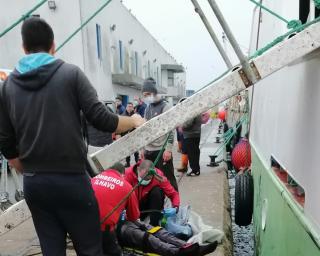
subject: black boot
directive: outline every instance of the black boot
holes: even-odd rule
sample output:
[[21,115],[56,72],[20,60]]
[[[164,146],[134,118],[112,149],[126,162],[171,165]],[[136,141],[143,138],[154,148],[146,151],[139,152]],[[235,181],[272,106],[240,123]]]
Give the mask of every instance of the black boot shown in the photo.
[[193,244],[188,244],[184,246],[181,248],[180,249],[177,255],[178,256],[191,256],[198,255],[199,253],[199,244],[197,243]]
[[201,256],[206,255],[210,253],[211,253],[216,250],[218,244],[215,240],[215,242],[205,245],[200,246],[199,250],[199,254],[197,255]]

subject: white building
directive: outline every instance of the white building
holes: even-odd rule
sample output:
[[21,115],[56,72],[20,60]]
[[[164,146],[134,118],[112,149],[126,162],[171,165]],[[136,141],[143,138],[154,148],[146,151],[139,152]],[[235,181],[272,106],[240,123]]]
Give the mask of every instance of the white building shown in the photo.
[[[106,101],[113,100],[117,96],[123,96],[124,103],[141,94],[141,88],[144,78],[152,76],[157,82],[159,91],[174,103],[181,97],[185,95],[185,70],[159,43],[119,0],[114,0],[80,32],[57,53],[58,57],[83,69],[96,89],[101,100]],[[77,28],[103,4],[105,0],[56,0],[44,5],[33,13],[45,19],[53,28],[57,47]],[[20,25],[0,39],[0,68],[12,69],[23,54],[21,47]],[[36,0],[21,1],[17,0],[11,0],[2,5],[0,19],[0,31],[10,25],[24,13],[40,2]]]

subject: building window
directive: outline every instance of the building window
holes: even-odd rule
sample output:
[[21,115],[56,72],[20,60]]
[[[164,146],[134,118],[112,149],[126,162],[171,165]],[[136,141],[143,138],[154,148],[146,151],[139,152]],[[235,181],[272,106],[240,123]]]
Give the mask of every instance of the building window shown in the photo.
[[123,54],[123,44],[121,40],[119,40],[119,55],[120,69],[123,70],[124,63]]
[[168,71],[168,86],[173,87],[174,85],[174,72],[169,70]]
[[97,55],[99,60],[103,59],[102,58],[102,48],[101,33],[101,28],[99,24],[96,24],[96,31],[97,47]]
[[303,24],[307,22],[310,11],[310,0],[300,0],[299,5],[299,18]]
[[156,75],[157,79],[157,83],[160,87],[159,71],[159,67],[157,67]]
[[139,65],[138,60],[138,52],[135,51],[135,75],[138,75],[138,63]]
[[148,77],[152,76],[151,75],[151,71],[150,62],[148,59]]

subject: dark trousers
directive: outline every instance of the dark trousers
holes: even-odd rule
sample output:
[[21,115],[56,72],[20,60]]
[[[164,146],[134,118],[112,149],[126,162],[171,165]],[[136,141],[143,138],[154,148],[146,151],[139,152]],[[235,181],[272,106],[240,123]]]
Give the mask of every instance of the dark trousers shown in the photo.
[[[139,152],[135,152],[134,154],[135,162],[138,163],[139,159]],[[131,156],[127,156],[129,157],[126,157],[126,162],[127,166],[130,166],[131,158]]]
[[122,254],[122,250],[118,242],[116,231],[111,231],[107,230],[102,233],[103,245],[103,251],[104,255],[109,256],[121,256]]
[[103,255],[102,253],[101,236],[98,205],[92,189],[89,177],[85,174],[38,174],[24,173],[24,194],[26,202],[31,212],[35,228],[40,241],[41,250],[44,256],[49,256],[66,255],[66,237],[68,233],[78,255],[83,256]]
[[[177,192],[178,190],[178,186],[174,173],[173,159],[171,158],[169,161],[165,162],[163,160],[162,154],[159,160],[156,165],[157,168],[161,170],[170,182],[173,187],[174,187]],[[153,162],[155,161],[160,151],[145,151],[145,158]]]
[[174,236],[164,229],[160,229],[159,231],[154,234],[150,234],[146,231],[152,229],[152,226],[136,221],[137,222],[130,222],[128,221],[123,224],[119,236],[121,240],[123,245],[125,246],[142,250],[146,252],[156,253],[160,255],[164,255],[169,256],[177,255],[179,251],[186,243],[186,242],[179,239]]
[[[162,214],[161,211],[163,210],[164,206],[164,198],[165,200],[164,192],[158,187],[154,187],[148,194],[140,203],[139,207],[141,212],[140,219],[143,220],[149,215],[150,217],[150,224],[154,226],[159,226],[162,218]],[[142,211],[152,211],[150,212],[142,213],[144,212]]]
[[200,150],[199,146],[200,142],[200,137],[195,137],[197,138],[185,138],[184,140],[185,146],[189,160],[189,165],[193,172],[197,172],[200,171],[200,166],[199,162],[200,158]]

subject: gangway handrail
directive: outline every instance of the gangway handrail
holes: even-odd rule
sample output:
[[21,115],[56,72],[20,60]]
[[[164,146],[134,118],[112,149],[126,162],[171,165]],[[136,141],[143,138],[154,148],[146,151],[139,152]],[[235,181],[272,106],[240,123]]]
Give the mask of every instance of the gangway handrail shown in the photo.
[[11,25],[5,29],[4,30],[4,31],[0,33],[0,38],[7,34],[10,31],[23,21],[28,17],[36,10],[40,7],[46,2],[49,0],[43,0],[40,2],[27,12],[20,17],[22,18],[20,18]]

